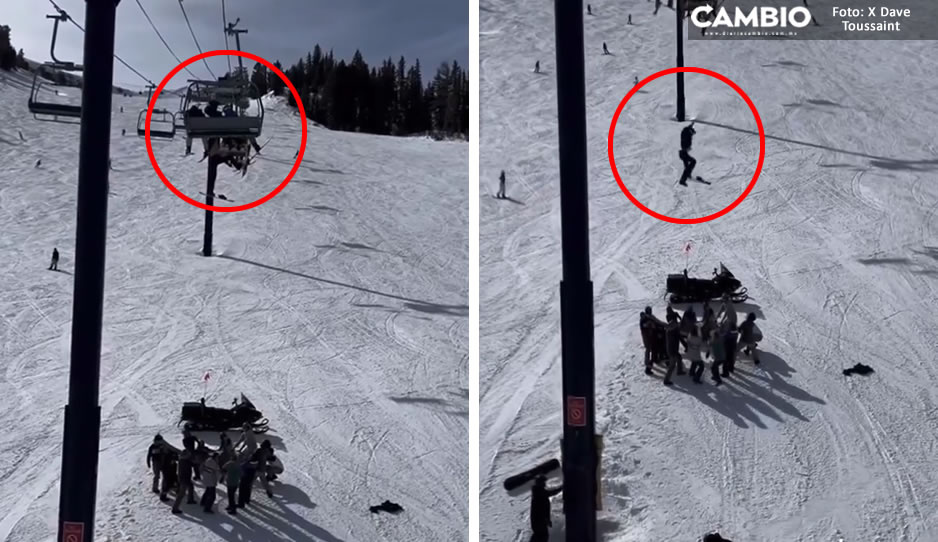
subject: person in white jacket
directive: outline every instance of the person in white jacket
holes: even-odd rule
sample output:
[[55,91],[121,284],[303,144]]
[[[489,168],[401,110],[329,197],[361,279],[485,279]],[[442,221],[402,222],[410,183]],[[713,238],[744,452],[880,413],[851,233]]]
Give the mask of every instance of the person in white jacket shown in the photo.
[[701,383],[701,377],[704,370],[704,363],[702,357],[702,350],[706,345],[701,337],[699,327],[695,324],[690,329],[690,333],[686,339],[685,350],[687,358],[691,361],[690,370],[690,375],[695,383]]
[[250,423],[245,422],[242,427],[243,432],[241,437],[235,446],[235,450],[242,450],[249,457],[251,457],[257,449],[258,445],[257,444],[255,435]]

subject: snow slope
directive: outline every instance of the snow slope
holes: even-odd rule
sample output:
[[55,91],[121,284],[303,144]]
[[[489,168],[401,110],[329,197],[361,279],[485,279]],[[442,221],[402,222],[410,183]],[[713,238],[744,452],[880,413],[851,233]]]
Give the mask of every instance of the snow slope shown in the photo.
[[[655,18],[651,1],[592,2],[594,16],[585,16],[592,275],[594,283],[598,431],[604,434],[603,483],[606,510],[598,516],[606,541],[692,540],[713,527],[732,539],[750,541],[938,541],[938,472],[935,458],[938,430],[935,309],[938,272],[938,108],[934,99],[938,66],[931,42],[810,42],[776,41],[688,42],[685,65],[713,69],[738,83],[757,105],[767,133],[765,166],[756,188],[736,210],[715,221],[689,226],[660,222],[633,207],[614,181],[605,151],[610,119],[634,80],[674,65],[674,14],[664,6]],[[505,477],[558,454],[561,425],[559,282],[561,276],[553,4],[530,0],[482,0],[480,14],[481,223],[480,255],[481,492],[482,540],[517,541],[527,537],[528,499],[507,497],[499,484]],[[692,73],[686,77],[688,116],[699,118],[694,146],[698,173],[715,185],[675,186],[680,173],[673,76],[651,82],[627,105],[616,128],[615,157],[627,187],[647,206],[671,217],[698,217],[724,207],[739,195],[752,176],[759,148],[753,117],[741,98],[719,81]],[[761,366],[743,360],[736,376],[720,388],[678,377],[672,390],[644,374],[637,314],[647,304],[663,315],[665,275],[684,268],[683,243],[696,243],[688,265],[692,273],[706,277],[723,260],[755,297],[737,310],[757,313],[766,336]],[[875,367],[875,376],[845,378],[840,370],[861,361]],[[501,169],[507,171],[509,202],[492,199]],[[554,534],[564,532],[559,497],[554,504]],[[613,55],[600,55],[605,40]],[[538,59],[543,75],[531,73]]]
[[[215,258],[200,257],[204,212],[177,199],[156,177],[134,125],[145,99],[115,96],[112,128],[108,250],[101,375],[102,432],[98,497],[97,540],[247,541],[298,540],[347,541],[464,540],[467,527],[468,404],[467,195],[467,145],[334,132],[310,126],[304,161],[293,181],[276,198],[250,211],[215,214]],[[0,439],[0,541],[33,542],[54,539],[69,354],[77,173],[78,127],[36,122],[26,111],[27,82],[15,74],[0,84],[0,271],[0,360],[0,419],[8,429]],[[178,518],[150,492],[144,454],[156,431],[179,441],[177,422],[182,402],[200,398],[207,370],[209,403],[226,406],[243,391],[271,421],[269,437],[287,467],[271,500],[257,490],[257,505],[234,520],[223,512],[207,518],[191,506]],[[263,143],[273,138],[245,179],[230,169],[221,170],[216,191],[242,204],[271,191],[288,173],[300,140],[300,119],[277,99],[268,101]],[[197,155],[183,158],[184,138],[153,144],[166,175],[189,196],[202,201],[206,166]],[[406,508],[401,516],[371,515],[367,508],[389,498]],[[61,273],[45,272],[53,245],[62,253]],[[166,98],[160,106],[178,109],[178,98]]]

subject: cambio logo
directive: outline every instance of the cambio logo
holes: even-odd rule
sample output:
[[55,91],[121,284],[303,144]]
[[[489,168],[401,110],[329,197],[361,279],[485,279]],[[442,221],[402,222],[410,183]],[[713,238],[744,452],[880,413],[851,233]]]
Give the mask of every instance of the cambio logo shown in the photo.
[[789,8],[761,7],[753,8],[747,13],[737,6],[733,18],[723,6],[713,15],[714,7],[707,3],[692,10],[691,19],[695,25],[701,28],[722,27],[733,28],[750,27],[763,28],[788,27],[803,28],[811,22],[811,15],[807,8],[801,7]]

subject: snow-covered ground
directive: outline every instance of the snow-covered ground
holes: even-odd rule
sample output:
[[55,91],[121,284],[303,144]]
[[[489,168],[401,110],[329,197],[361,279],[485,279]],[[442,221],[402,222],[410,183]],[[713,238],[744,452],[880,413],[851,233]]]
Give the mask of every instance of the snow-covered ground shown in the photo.
[[[101,375],[102,433],[99,474],[97,540],[122,541],[449,541],[465,539],[468,522],[468,234],[468,144],[334,132],[311,126],[303,163],[293,181],[274,199],[250,211],[215,214],[215,258],[200,257],[204,212],[179,200],[157,179],[134,127],[145,99],[115,96],[112,125],[108,250]],[[69,358],[77,175],[78,127],[36,122],[26,110],[27,86],[21,76],[8,75],[0,85],[0,341],[0,420],[6,429],[0,439],[0,541],[39,542],[54,539]],[[183,402],[200,398],[204,372],[209,371],[208,402],[226,406],[243,391],[271,421],[269,437],[287,467],[271,498],[256,490],[256,504],[235,519],[222,512],[208,517],[189,505],[178,518],[150,492],[145,449],[158,431],[179,443],[176,425]],[[270,100],[261,144],[273,138],[245,178],[227,168],[220,172],[216,191],[241,204],[267,194],[287,175],[299,144],[301,119],[278,100]],[[184,157],[184,138],[153,144],[167,177],[190,196],[201,201],[206,168],[199,155]],[[367,508],[389,499],[405,507],[402,515],[372,515]],[[46,271],[53,246],[61,251],[60,273]],[[166,98],[160,106],[178,109],[178,98]]]
[[[712,222],[690,226],[661,222],[633,207],[614,181],[605,152],[610,119],[634,80],[674,65],[674,13],[665,7],[653,18],[653,1],[629,0],[622,2],[592,2],[594,16],[585,16],[592,274],[595,294],[598,430],[605,436],[602,531],[614,541],[692,540],[713,527],[736,541],[938,541],[938,376],[935,307],[938,302],[938,108],[934,43],[887,41],[817,42],[775,41],[687,42],[686,65],[712,69],[736,81],[757,105],[767,133],[765,166],[755,190],[734,212]],[[480,21],[481,237],[480,241],[481,509],[483,541],[518,541],[526,538],[529,499],[507,497],[500,484],[505,477],[558,454],[561,429],[559,282],[561,274],[553,4],[531,0],[482,0]],[[633,194],[657,212],[676,217],[701,217],[727,205],[740,194],[754,171],[759,145],[751,112],[730,88],[704,75],[686,75],[688,116],[699,118],[694,146],[698,173],[715,183],[676,187],[680,172],[673,75],[650,83],[628,104],[616,127],[615,154],[619,170]],[[679,376],[673,389],[644,374],[637,313],[647,304],[663,315],[665,275],[684,268],[683,243],[694,241],[690,272],[708,277],[721,260],[742,280],[754,299],[738,307],[740,314],[755,312],[766,335],[762,365],[741,361],[737,374],[720,388]],[[875,367],[872,377],[843,377],[841,370],[860,361]],[[501,169],[507,171],[509,202],[493,199]],[[559,498],[555,498],[554,534],[564,532]],[[613,54],[601,56],[603,40]],[[542,75],[531,73],[540,59]]]

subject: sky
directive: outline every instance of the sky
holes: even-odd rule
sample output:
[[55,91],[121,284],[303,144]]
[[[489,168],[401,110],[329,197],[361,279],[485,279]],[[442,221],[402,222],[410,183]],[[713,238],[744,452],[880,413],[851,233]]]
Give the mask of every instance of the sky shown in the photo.
[[[440,63],[456,61],[464,67],[468,65],[468,0],[224,0],[229,23],[240,17],[240,27],[249,30],[241,39],[242,49],[271,61],[280,60],[285,69],[310,52],[317,43],[326,51],[332,49],[337,59],[350,60],[357,48],[372,66],[391,56],[396,62],[403,55],[409,64],[419,57],[426,82]],[[160,40],[144,16],[139,1],[174,52],[183,60],[199,53],[177,0],[121,0],[117,9],[116,54],[156,84],[178,63]],[[50,60],[49,51],[53,22],[44,16],[56,13],[49,0],[1,0],[0,24],[10,26],[13,46],[24,49],[27,58],[40,62]],[[225,49],[222,14],[222,0],[182,0],[202,51]],[[60,24],[55,55],[61,60],[81,63],[83,34],[70,23]],[[115,84],[132,89],[142,88],[146,82],[115,61]],[[55,0],[58,5],[84,27],[86,0]],[[227,69],[227,56],[206,59],[212,72],[221,76]],[[208,69],[201,62],[188,66],[198,78],[211,78]],[[184,71],[171,82],[171,88],[182,86],[191,75]],[[236,48],[232,37],[230,48]]]

